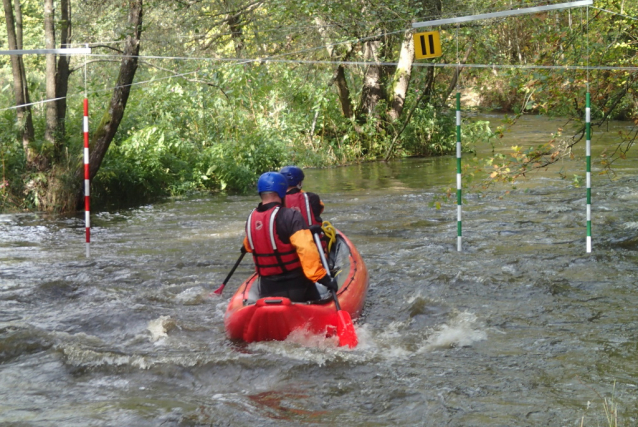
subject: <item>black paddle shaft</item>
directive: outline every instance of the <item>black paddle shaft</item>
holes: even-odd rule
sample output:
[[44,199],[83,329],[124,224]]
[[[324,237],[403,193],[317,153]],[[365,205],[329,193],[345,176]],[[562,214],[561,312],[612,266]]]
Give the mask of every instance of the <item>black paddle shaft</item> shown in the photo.
[[241,262],[246,253],[246,251],[242,250],[240,257],[238,259],[235,264],[226,278],[223,282],[224,287],[225,286]]
[[[323,250],[319,239],[318,234],[312,234],[319,253],[321,261],[323,266],[326,271],[326,276],[331,278],[331,276],[328,264],[323,252]],[[337,311],[341,310],[337,295],[335,290],[330,289],[334,301],[336,306]]]
[[336,306],[337,311],[339,311],[341,310],[339,302],[335,291],[333,290],[331,290],[332,295]]

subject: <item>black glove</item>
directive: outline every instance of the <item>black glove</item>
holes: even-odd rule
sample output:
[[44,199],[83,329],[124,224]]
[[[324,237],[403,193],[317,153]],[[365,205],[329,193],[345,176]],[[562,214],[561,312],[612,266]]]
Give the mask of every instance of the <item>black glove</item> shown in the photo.
[[330,290],[336,292],[338,289],[338,283],[336,279],[326,274],[323,278],[319,280],[319,284],[320,283]]
[[244,245],[242,245],[240,251],[243,254],[247,253],[247,250]]
[[320,233],[323,231],[321,225],[317,224],[318,225],[311,225],[309,228],[311,232],[311,233],[316,234]]

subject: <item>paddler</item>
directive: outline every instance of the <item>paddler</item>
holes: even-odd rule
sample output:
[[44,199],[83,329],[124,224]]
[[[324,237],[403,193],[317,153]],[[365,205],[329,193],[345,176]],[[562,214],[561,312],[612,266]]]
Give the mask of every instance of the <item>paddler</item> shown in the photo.
[[338,290],[337,281],[326,273],[307,223],[299,211],[285,207],[283,202],[288,188],[288,179],[279,172],[266,172],[260,176],[256,187],[262,201],[250,214],[246,223],[246,236],[244,240],[244,249],[252,253],[256,271],[260,278],[260,297],[273,296],[284,296],[295,302],[300,302],[321,299],[314,282],[318,282],[332,290]]
[[324,205],[320,198],[317,194],[310,192],[306,192],[302,190],[303,181],[305,177],[302,169],[296,166],[285,166],[279,172],[286,177],[288,185],[285,200],[285,207],[299,211],[302,215],[308,226],[317,225],[322,225],[322,220],[321,215],[324,210]]

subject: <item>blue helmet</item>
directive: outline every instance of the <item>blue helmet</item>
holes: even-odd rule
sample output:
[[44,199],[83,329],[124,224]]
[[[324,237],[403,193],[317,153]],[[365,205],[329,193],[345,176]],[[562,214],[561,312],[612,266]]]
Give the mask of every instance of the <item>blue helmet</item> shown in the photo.
[[304,180],[304,174],[301,168],[294,166],[284,166],[279,172],[286,177],[289,187],[293,187],[297,185]]
[[257,183],[257,190],[260,195],[263,192],[274,192],[278,194],[280,198],[284,198],[286,194],[288,186],[286,178],[281,173],[275,172],[267,172],[261,175]]

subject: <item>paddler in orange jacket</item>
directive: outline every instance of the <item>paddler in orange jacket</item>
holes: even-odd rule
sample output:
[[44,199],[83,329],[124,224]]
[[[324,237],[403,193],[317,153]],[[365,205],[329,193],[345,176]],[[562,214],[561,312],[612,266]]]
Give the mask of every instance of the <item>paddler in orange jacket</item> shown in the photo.
[[322,225],[322,220],[321,215],[324,209],[324,205],[320,198],[317,194],[303,191],[302,184],[305,176],[301,168],[294,166],[285,166],[279,172],[286,177],[288,185],[285,201],[285,206],[292,209],[297,210],[301,213],[308,226],[317,225]]
[[257,188],[262,202],[250,214],[246,223],[246,235],[243,248],[252,253],[257,273],[260,277],[260,297],[271,296],[284,296],[295,302],[315,300],[321,298],[314,282],[318,282],[330,289],[337,290],[338,286],[336,280],[327,275],[322,263],[311,233],[303,217],[298,211],[284,207],[283,203],[288,185],[286,177],[276,172],[266,172],[258,179]]

